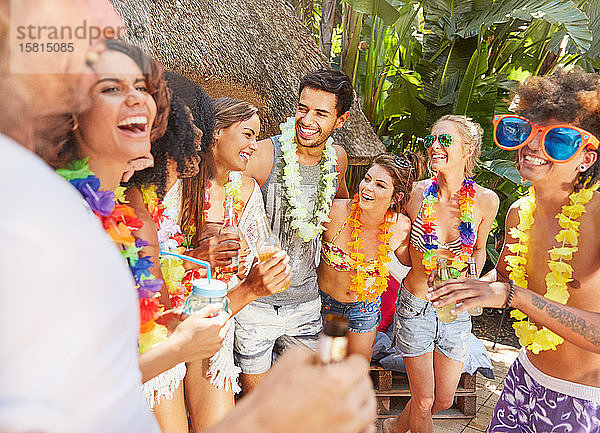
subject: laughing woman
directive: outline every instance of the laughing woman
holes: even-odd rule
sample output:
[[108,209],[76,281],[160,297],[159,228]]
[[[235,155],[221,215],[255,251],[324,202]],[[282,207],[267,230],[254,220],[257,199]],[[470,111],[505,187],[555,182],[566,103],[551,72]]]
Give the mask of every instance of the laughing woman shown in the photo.
[[[166,327],[157,323],[159,309],[158,292],[162,283],[151,275],[152,260],[138,252],[148,243],[143,239],[136,239],[144,229],[143,222],[117,191],[125,173],[131,173],[132,167],[139,168],[134,162],[145,158],[150,159],[151,142],[162,136],[167,126],[170,98],[160,65],[149,58],[138,49],[118,41],[106,41],[107,49],[94,64],[98,79],[91,89],[91,105],[89,110],[77,116],[69,133],[62,153],[67,167],[57,170],[80,192],[90,208],[99,219],[110,237],[115,241],[131,271],[136,284],[140,308],[139,364],[144,382],[168,372],[178,364],[191,358],[205,358],[211,356],[219,347],[223,337],[208,328],[215,325],[221,331],[229,315],[223,314],[216,318],[195,317],[184,320],[169,336]],[[164,412],[155,407],[155,414],[163,431],[174,431],[172,425],[183,425],[182,431],[187,431],[187,419],[181,398],[180,423],[173,422],[175,412],[172,405],[166,405]],[[150,384],[150,394],[161,393],[161,379]],[[115,299],[111,302],[133,302],[133,293],[123,292],[123,299]],[[206,337],[203,347],[195,348],[188,342],[197,340],[200,335]],[[165,429],[164,418],[169,420],[170,430]],[[121,349],[132,350],[134,346]]]
[[322,240],[322,258],[318,270],[318,284],[321,292],[322,314],[335,313],[345,315],[349,321],[348,352],[361,354],[370,361],[377,328],[381,316],[379,308],[380,302],[379,296],[386,290],[389,272],[386,265],[391,259],[387,256],[392,251],[404,265],[410,266],[408,251],[410,219],[402,213],[410,195],[414,182],[420,177],[421,165],[417,155],[408,152],[398,156],[383,154],[375,158],[360,184],[358,195],[353,199],[334,199],[330,212],[331,221],[327,225]]
[[[406,209],[412,222],[409,250],[412,267],[403,283],[397,300],[395,336],[396,347],[403,358],[409,380],[411,399],[399,418],[385,420],[384,432],[432,432],[432,414],[451,407],[464,362],[468,355],[468,339],[471,328],[469,313],[460,314],[453,323],[444,323],[437,319],[435,310],[426,299],[429,275],[436,269],[438,257],[451,261],[451,270],[464,269],[469,258],[474,257],[478,270],[482,269],[486,256],[486,241],[499,206],[499,199],[494,192],[478,185],[472,180],[473,170],[481,150],[482,128],[466,116],[446,115],[438,120],[425,140],[430,166],[435,175],[416,184]],[[456,277],[460,272],[454,271]]]

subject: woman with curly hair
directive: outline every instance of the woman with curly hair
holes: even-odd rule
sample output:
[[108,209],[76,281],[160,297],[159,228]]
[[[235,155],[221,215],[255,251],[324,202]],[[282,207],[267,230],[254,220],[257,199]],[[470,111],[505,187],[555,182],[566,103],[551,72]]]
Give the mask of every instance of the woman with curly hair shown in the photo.
[[600,298],[597,293],[600,282],[600,242],[597,234],[600,221],[600,195],[596,191],[599,179],[600,111],[600,79],[598,75],[584,72],[580,67],[560,69],[548,76],[530,78],[519,87],[515,101],[516,113],[494,116],[494,142],[503,149],[516,151],[519,173],[532,184],[530,194],[514,202],[506,216],[505,244],[495,269],[480,280],[458,280],[440,284],[427,297],[439,306],[457,301],[456,314],[474,306],[515,308],[511,315],[515,320],[513,326],[523,348],[509,370],[489,428],[490,432],[550,431],[600,432]]
[[471,328],[470,314],[465,312],[457,316],[446,317],[427,300],[428,280],[436,274],[438,262],[447,261],[453,279],[466,274],[467,262],[472,258],[480,270],[485,262],[487,238],[499,206],[499,199],[494,192],[475,183],[473,179],[473,171],[480,155],[483,129],[479,125],[466,116],[446,115],[437,120],[425,140],[430,168],[434,173],[433,177],[416,183],[406,208],[412,222],[409,249],[412,267],[402,283],[396,305],[394,336],[396,348],[403,358],[409,380],[411,399],[399,417],[384,423],[385,432],[395,431],[432,432],[432,414],[451,407],[464,363],[469,353],[468,339]]

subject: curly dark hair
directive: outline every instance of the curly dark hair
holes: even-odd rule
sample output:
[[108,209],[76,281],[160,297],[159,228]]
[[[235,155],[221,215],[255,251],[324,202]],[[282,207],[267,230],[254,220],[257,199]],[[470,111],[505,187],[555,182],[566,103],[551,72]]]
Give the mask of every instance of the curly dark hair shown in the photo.
[[[170,72],[165,72],[165,76],[172,93],[171,106],[166,133],[160,138],[152,143],[151,153],[154,159],[154,166],[135,173],[130,181],[130,185],[156,185],[157,196],[162,199],[166,193],[167,169],[167,164],[169,160],[176,162],[178,179],[186,179],[192,177],[212,175],[213,166],[212,153],[214,130],[214,118],[211,99],[203,89],[190,80],[178,74]],[[200,150],[197,145],[197,134],[194,128],[194,124],[202,133]],[[199,164],[199,173],[195,173],[197,164]],[[204,188],[202,187],[201,196],[204,197]],[[183,192],[184,201],[188,195]]]
[[154,166],[135,172],[128,184],[130,186],[155,185],[157,196],[161,199],[166,195],[167,165],[170,160],[176,163],[178,178],[184,178],[195,174],[200,157],[196,145],[196,133],[192,122],[190,110],[181,98],[173,94],[171,98],[171,105],[168,120],[167,130],[163,136],[152,142],[151,152],[154,159]]
[[355,93],[353,88],[351,79],[343,72],[332,69],[320,69],[303,77],[301,80],[299,88],[299,96],[305,87],[332,93],[336,96],[336,104],[337,118],[349,110],[355,97]]
[[[548,119],[552,119],[577,126],[588,131],[600,139],[600,78],[597,74],[586,73],[579,65],[568,69],[559,66],[552,74],[545,76],[534,76],[527,79],[517,90],[518,104],[517,113],[537,123],[542,123]],[[577,189],[581,188],[588,177],[593,183],[600,177],[600,158],[584,172],[580,174],[576,184]]]
[[[121,52],[131,58],[139,67],[145,79],[147,87],[157,106],[157,110],[151,131],[151,142],[157,139],[165,133],[169,112],[171,93],[163,76],[163,70],[161,64],[148,56],[140,49],[136,47],[119,40],[109,40],[105,42],[108,50]],[[47,158],[47,162],[55,168],[63,167],[66,163],[81,158],[80,150],[73,129],[74,116],[70,114],[58,120],[51,140],[53,144],[52,158]]]

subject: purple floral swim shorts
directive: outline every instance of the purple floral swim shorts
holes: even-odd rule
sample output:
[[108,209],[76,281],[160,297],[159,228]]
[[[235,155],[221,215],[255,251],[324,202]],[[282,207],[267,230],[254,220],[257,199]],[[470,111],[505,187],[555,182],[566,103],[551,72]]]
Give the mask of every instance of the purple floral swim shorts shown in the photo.
[[[488,432],[524,432],[583,433],[600,432],[600,402],[597,398],[600,393],[600,389],[588,386],[563,381],[546,375],[534,367],[529,360],[525,352],[521,351],[518,357],[509,369],[504,388],[495,408],[494,414]],[[556,390],[573,391],[568,394]],[[555,389],[549,389],[548,385]]]

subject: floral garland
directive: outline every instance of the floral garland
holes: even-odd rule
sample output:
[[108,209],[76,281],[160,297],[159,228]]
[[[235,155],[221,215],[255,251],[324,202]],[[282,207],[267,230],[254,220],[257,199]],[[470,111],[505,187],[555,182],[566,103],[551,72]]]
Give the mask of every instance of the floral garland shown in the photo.
[[323,150],[323,156],[321,162],[321,176],[318,191],[318,196],[313,215],[309,216],[306,208],[299,199],[302,194],[300,187],[302,179],[299,172],[299,165],[297,153],[297,145],[295,139],[296,131],[293,117],[289,117],[280,127],[282,133],[280,137],[281,147],[285,164],[283,168],[283,183],[286,199],[291,209],[290,214],[292,218],[291,229],[297,229],[300,237],[307,243],[321,234],[325,230],[323,223],[329,221],[328,214],[331,203],[335,194],[335,188],[332,181],[338,176],[336,172],[331,170],[337,165],[337,154],[332,145],[333,139],[329,137]]
[[[156,226],[160,249],[166,251],[180,254],[184,254],[186,250],[185,245],[185,237],[182,233],[180,226],[175,222],[173,217],[165,205],[159,199],[156,193],[156,186],[152,185],[146,185],[141,188],[143,200]],[[169,291],[171,307],[173,308],[183,306],[186,297],[192,289],[182,282],[186,271],[182,260],[171,256],[164,256],[160,258],[161,271],[165,282]]]
[[[460,218],[459,228],[461,244],[461,252],[457,260],[452,260],[449,268],[453,277],[457,278],[466,266],[469,258],[473,253],[475,241],[474,222],[474,207],[475,197],[474,180],[471,178],[465,178],[459,192],[459,202]],[[428,277],[433,269],[437,269],[437,259],[438,239],[436,232],[436,212],[434,206],[438,201],[439,186],[437,182],[437,176],[433,176],[430,184],[425,190],[423,194],[424,198],[422,216],[424,236],[423,237],[426,251],[423,255],[422,262]]]
[[393,235],[389,231],[393,224],[392,220],[394,213],[390,210],[387,211],[384,221],[379,227],[380,233],[377,239],[382,242],[378,247],[378,252],[375,264],[375,277],[373,283],[367,287],[367,279],[370,275],[367,271],[369,265],[365,263],[365,254],[359,251],[363,246],[363,241],[360,237],[362,234],[360,218],[361,212],[358,196],[356,195],[351,206],[351,213],[347,220],[347,224],[352,227],[351,240],[347,243],[351,251],[350,256],[354,261],[354,269],[357,273],[352,278],[350,289],[358,294],[359,301],[364,301],[374,303],[381,294],[387,289],[388,283],[389,271],[386,264],[392,261],[388,255],[391,250],[389,243]]
[[[597,190],[598,183],[591,187],[582,189],[578,192],[574,192],[569,196],[570,204],[563,206],[561,211],[557,216],[561,229],[555,238],[561,245],[548,250],[551,260],[547,263],[550,271],[545,278],[547,290],[544,297],[564,305],[568,300],[570,295],[566,284],[572,280],[573,270],[572,266],[565,262],[572,259],[573,255],[577,250],[580,222],[576,221],[585,211],[585,205],[593,198],[593,191]],[[529,236],[528,232],[534,223],[534,212],[536,207],[534,190],[530,188],[529,193],[522,201],[518,210],[519,222],[517,226],[510,229],[509,234],[518,242],[506,245],[508,250],[515,255],[507,255],[505,259],[510,278],[520,287],[527,288],[527,275],[526,270]],[[556,347],[564,342],[563,338],[546,328],[539,329],[535,324],[527,320],[527,316],[518,310],[513,310],[510,315],[517,320],[513,325],[516,334],[519,338],[520,344],[536,354],[544,350],[556,350]]]
[[165,327],[157,324],[155,320],[161,309],[158,299],[158,293],[162,285],[162,281],[154,277],[149,269],[153,264],[149,257],[140,257],[138,252],[149,243],[133,237],[132,232],[141,228],[143,224],[141,220],[136,217],[134,210],[123,202],[118,201],[114,192],[110,191],[100,191],[100,181],[89,169],[86,158],[68,164],[66,168],[57,170],[58,174],[71,183],[81,194],[93,212],[100,220],[105,230],[121,250],[121,254],[127,262],[134,278],[139,299],[140,321],[139,352],[142,353],[164,340],[167,336],[167,331]]

